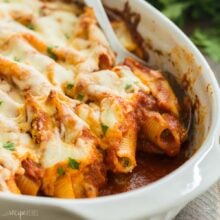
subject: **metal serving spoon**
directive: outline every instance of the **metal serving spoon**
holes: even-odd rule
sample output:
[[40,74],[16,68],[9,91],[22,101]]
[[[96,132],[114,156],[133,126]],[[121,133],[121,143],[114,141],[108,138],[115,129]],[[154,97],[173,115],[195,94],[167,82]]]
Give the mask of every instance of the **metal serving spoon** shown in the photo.
[[110,45],[114,52],[116,52],[117,56],[116,57],[116,62],[119,63],[123,61],[126,57],[130,57],[142,64],[147,65],[147,63],[135,55],[126,50],[121,44],[118,39],[113,29],[107,16],[101,0],[84,0],[87,5],[93,8],[98,22],[106,36]]
[[[146,62],[135,55],[126,50],[119,41],[114,31],[108,18],[102,3],[101,0],[84,0],[84,1],[88,6],[93,8],[94,11],[99,24],[101,27],[107,38],[110,45],[113,50],[117,54],[116,59],[116,63],[118,63],[123,62],[126,57],[130,57],[132,58],[138,62],[146,66],[149,66]],[[190,129],[192,120],[192,114],[191,105],[188,110],[188,114],[187,121],[184,120],[183,123],[184,123],[186,128],[186,132],[188,133]]]

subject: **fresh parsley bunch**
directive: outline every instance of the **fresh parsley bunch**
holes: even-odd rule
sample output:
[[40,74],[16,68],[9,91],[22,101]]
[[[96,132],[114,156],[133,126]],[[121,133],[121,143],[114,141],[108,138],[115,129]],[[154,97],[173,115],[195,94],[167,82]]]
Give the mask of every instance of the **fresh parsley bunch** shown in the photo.
[[183,29],[191,38],[196,45],[200,47],[203,51],[215,61],[220,63],[220,0],[146,0],[150,3],[156,7]]

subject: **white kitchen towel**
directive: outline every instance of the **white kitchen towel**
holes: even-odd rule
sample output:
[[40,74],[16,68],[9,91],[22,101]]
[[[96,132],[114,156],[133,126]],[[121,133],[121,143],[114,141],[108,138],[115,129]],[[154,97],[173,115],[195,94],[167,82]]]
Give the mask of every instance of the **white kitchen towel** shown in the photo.
[[197,198],[188,204],[180,213],[175,219],[176,220],[220,220],[220,181],[216,184],[209,190],[201,196]]

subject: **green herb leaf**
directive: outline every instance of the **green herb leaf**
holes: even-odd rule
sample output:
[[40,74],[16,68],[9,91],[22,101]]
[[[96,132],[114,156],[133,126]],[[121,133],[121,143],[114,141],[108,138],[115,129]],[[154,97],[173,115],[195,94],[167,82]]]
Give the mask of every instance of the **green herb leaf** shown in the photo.
[[68,90],[71,90],[74,86],[74,84],[70,83],[68,83],[67,86],[66,86]]
[[67,40],[71,38],[70,37],[69,34],[65,33],[64,35]]
[[73,169],[79,169],[79,167],[80,163],[79,163],[75,160],[73,158],[69,158],[69,164],[68,162],[69,167],[71,167]]
[[65,175],[65,171],[64,171],[63,167],[58,167],[57,172],[58,176],[59,174],[60,176]]
[[3,144],[3,148],[8,149],[6,150],[14,151],[15,149],[15,144],[11,142],[7,141],[9,142],[7,142]]
[[39,14],[40,16],[44,16],[44,12],[43,8],[40,8],[39,10]]
[[18,57],[14,57],[14,61],[19,62],[20,62],[20,59]]
[[129,90],[132,86],[131,84],[126,84],[125,89],[125,90]]
[[3,101],[0,101],[0,107],[3,103]]
[[35,30],[35,26],[33,24],[29,23],[29,24],[24,25],[31,30]]
[[105,135],[109,127],[107,125],[101,124],[101,128],[104,135]]
[[193,42],[198,46],[209,56],[215,61],[218,62],[220,61],[220,31],[215,31],[213,30],[209,32],[207,31],[205,32],[197,28],[192,37]]
[[57,60],[57,57],[53,50],[54,47],[49,46],[47,49],[47,52],[52,59]]
[[126,157],[122,157],[121,159],[120,157],[120,162],[123,167],[128,167],[130,164],[130,159]]
[[165,8],[162,12],[168,17],[174,21],[180,24],[181,26],[184,22],[183,21],[183,15],[186,8],[188,8],[188,7],[190,3],[184,2],[178,2],[174,3]]
[[78,94],[77,96],[77,100],[82,101],[84,97],[84,95],[82,94]]

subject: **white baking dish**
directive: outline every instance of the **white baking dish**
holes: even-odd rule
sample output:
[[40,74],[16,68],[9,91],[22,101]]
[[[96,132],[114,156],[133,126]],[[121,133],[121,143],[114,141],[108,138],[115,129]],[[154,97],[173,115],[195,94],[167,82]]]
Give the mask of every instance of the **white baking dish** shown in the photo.
[[[167,220],[171,219],[191,200],[209,188],[220,176],[220,172],[219,168],[220,162],[219,131],[220,119],[219,115],[220,111],[220,94],[218,85],[213,73],[206,61],[199,51],[181,31],[158,11],[143,0],[129,0],[131,9],[141,15],[141,22],[138,29],[146,41],[148,46],[151,45],[150,54],[150,64],[154,65],[163,70],[167,70],[175,74],[176,78],[181,82],[186,79],[190,84],[188,92],[193,101],[197,103],[195,130],[195,136],[193,142],[194,149],[198,148],[197,152],[183,165],[169,175],[154,183],[142,188],[126,193],[101,198],[69,200],[42,197],[20,196],[0,193],[0,219],[16,219],[20,214],[23,219],[30,219],[31,216],[37,216],[41,219],[65,220],[66,219],[88,219],[105,220],[109,219],[113,220],[134,219]],[[122,10],[125,0],[105,0],[105,2],[108,6]]]

